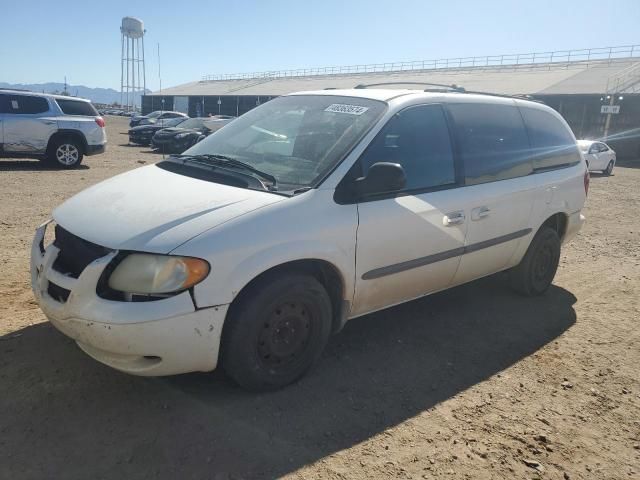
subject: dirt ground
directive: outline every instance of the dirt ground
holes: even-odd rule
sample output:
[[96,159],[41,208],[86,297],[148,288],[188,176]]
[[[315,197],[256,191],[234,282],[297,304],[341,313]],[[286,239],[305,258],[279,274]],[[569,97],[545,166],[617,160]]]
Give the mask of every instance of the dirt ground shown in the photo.
[[35,161],[0,160],[0,479],[270,478],[281,477],[313,479],[428,478],[484,478],[613,479],[640,478],[640,161],[618,165],[612,177],[593,175],[586,209],[587,223],[577,239],[565,246],[555,285],[542,298],[526,299],[511,293],[500,275],[355,320],[331,341],[319,366],[298,384],[273,394],[249,394],[232,385],[220,372],[160,378],[139,378],[119,373],[88,358],[74,343],[51,327],[33,301],[28,278],[28,254],[34,228],[47,219],[52,208],[78,191],[101,180],[159,158],[145,148],[126,146],[126,119],[108,117],[109,152],[85,159],[84,168],[73,171],[47,170]]

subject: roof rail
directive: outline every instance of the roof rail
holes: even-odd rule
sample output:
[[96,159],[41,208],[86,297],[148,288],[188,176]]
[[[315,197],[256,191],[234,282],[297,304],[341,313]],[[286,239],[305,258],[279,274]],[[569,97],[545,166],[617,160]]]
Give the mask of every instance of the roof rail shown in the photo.
[[472,94],[483,95],[499,97],[505,98],[520,99],[528,100],[534,102],[544,104],[544,102],[528,94],[512,94],[514,95],[497,93],[482,91],[466,91],[463,93]]
[[374,87],[392,85],[420,85],[424,86],[437,87],[436,89],[430,88],[423,89],[426,92],[432,91],[441,92],[451,91],[455,92],[464,93],[465,89],[462,87],[454,84],[450,85],[434,83],[422,82],[400,81],[396,82],[387,82],[371,84],[360,84],[353,87],[356,89],[365,89],[370,87]]

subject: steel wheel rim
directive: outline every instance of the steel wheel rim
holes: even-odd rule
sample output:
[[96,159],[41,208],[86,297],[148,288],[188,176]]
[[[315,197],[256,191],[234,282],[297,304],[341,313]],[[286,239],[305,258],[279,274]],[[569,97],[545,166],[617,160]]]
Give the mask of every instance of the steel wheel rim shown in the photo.
[[311,337],[312,319],[309,309],[304,303],[295,301],[281,303],[272,309],[263,324],[258,336],[257,353],[261,363],[274,370],[280,367],[287,367],[300,361],[307,349]]
[[67,166],[75,164],[78,160],[79,156],[79,152],[76,146],[72,144],[61,144],[56,150],[56,158],[58,162],[62,164]]
[[552,246],[544,243],[538,251],[534,259],[533,266],[533,281],[538,284],[543,284],[547,282],[549,274],[552,269],[552,267],[554,256]]

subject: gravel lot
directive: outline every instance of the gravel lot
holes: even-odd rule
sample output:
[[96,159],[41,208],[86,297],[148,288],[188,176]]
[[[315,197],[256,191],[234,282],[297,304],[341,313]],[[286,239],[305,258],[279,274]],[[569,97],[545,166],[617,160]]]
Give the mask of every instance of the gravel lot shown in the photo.
[[640,478],[640,190],[640,161],[617,166],[612,177],[593,175],[586,208],[587,224],[576,240],[565,246],[555,285],[543,298],[527,299],[510,293],[501,274],[350,322],[342,333],[333,337],[319,366],[298,384],[273,394],[253,395],[234,387],[220,372],[161,378],[140,378],[121,374],[95,362],[49,325],[33,301],[28,278],[28,254],[34,227],[46,220],[53,207],[89,185],[160,158],[145,148],[126,146],[126,118],[107,117],[109,148],[107,154],[86,158],[82,169],[71,171],[45,170],[38,161],[0,160],[0,296],[0,479],[46,478],[113,479],[152,478],[332,478],[483,478],[617,479]]

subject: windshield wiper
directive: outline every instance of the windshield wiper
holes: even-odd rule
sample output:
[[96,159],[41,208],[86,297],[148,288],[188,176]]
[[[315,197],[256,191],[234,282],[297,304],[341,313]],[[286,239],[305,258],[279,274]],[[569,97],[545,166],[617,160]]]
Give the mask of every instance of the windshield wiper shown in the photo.
[[176,158],[202,160],[213,165],[225,167],[232,167],[252,173],[270,182],[268,189],[273,191],[277,190],[277,179],[270,174],[257,169],[250,165],[237,159],[220,154],[199,154],[189,155],[177,154],[179,155],[171,155]]

